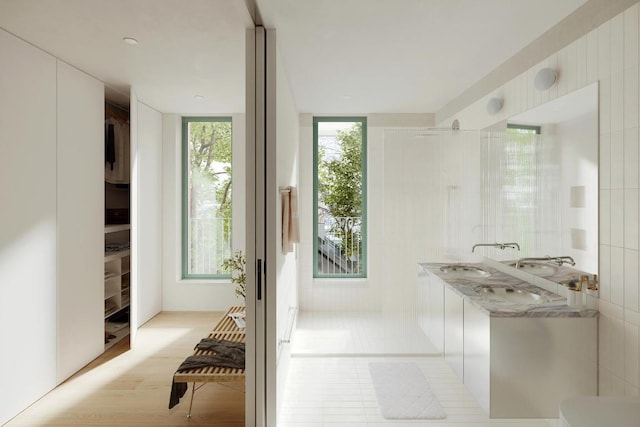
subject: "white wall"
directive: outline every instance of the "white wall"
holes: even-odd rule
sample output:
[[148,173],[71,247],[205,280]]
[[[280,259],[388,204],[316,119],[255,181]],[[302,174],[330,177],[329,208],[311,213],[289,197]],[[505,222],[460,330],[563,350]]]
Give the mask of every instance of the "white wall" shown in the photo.
[[135,135],[132,150],[132,234],[136,234],[132,243],[133,256],[131,268],[136,270],[134,288],[136,313],[134,327],[139,327],[162,310],[162,174],[162,114],[147,105],[132,98],[137,105],[131,112],[132,131]]
[[0,30],[0,62],[2,66],[0,81],[0,157],[0,199],[2,203],[2,224],[0,231],[0,329],[3,351],[0,351],[0,375],[6,385],[0,393],[0,425],[56,386],[56,130],[56,59]]
[[58,383],[63,381],[104,351],[104,177],[104,88],[102,83],[70,66],[57,60],[57,250],[58,256],[57,295]]
[[[163,310],[170,311],[211,310],[226,310],[229,306],[243,303],[234,294],[235,285],[228,280],[183,280],[181,266],[181,216],[182,173],[181,162],[181,136],[182,117],[177,114],[163,114],[162,119],[162,181],[163,185],[162,204],[162,282]],[[245,240],[244,226],[245,220],[245,125],[244,114],[232,114],[233,143],[232,154],[233,198],[232,205],[233,250],[244,250]]]
[[[286,254],[282,254],[282,215],[281,204],[277,202],[277,218],[281,219],[277,222],[276,235],[276,266],[277,270],[276,275],[276,338],[278,343],[277,378],[278,410],[282,401],[288,369],[290,356],[290,345],[282,342],[288,338],[287,334],[288,330],[295,331],[294,316],[298,303],[298,244],[294,244],[294,251]],[[279,188],[290,186],[298,187],[298,143],[299,137],[298,114],[283,65],[282,59],[278,51],[277,55],[276,82],[277,158],[277,173],[276,180]],[[280,201],[280,192],[271,195]]]
[[[600,133],[599,170],[600,205],[599,218],[599,271],[601,283],[599,306],[599,393],[605,395],[640,395],[640,291],[639,280],[640,272],[639,215],[638,202],[640,193],[638,127],[640,122],[639,93],[640,82],[639,63],[639,5],[635,5],[586,34],[540,63],[454,114],[439,120],[439,126],[448,126],[456,117],[464,128],[482,128],[599,80],[599,129]],[[549,66],[559,69],[559,80],[550,90],[541,92],[533,90],[533,80],[537,70]],[[485,110],[487,100],[494,96],[503,96],[505,109],[495,116],[488,116]]]

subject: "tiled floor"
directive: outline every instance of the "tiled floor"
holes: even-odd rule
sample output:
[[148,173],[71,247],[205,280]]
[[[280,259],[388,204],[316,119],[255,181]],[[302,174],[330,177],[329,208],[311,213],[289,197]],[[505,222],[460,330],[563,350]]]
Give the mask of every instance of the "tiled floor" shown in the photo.
[[[386,318],[370,313],[316,313],[302,312],[299,316],[292,351],[292,356],[279,419],[279,427],[410,427],[424,426],[433,427],[542,427],[556,426],[558,420],[490,420],[419,328],[410,321]],[[414,362],[421,368],[434,393],[448,415],[445,420],[386,420],[381,415],[369,370],[369,363],[380,361]]]
[[[547,427],[555,425],[554,421],[538,420],[490,420],[441,357],[346,357],[294,357],[291,361],[286,390],[280,416],[279,427],[416,427],[421,426],[440,427]],[[432,390],[447,414],[447,418],[443,420],[386,420],[381,416],[368,366],[369,363],[379,361],[414,362],[421,368],[430,385]]]
[[292,355],[369,355],[392,354],[396,355],[435,354],[436,350],[418,326],[416,321],[397,317],[393,318],[376,313],[356,312],[300,312],[292,350]]

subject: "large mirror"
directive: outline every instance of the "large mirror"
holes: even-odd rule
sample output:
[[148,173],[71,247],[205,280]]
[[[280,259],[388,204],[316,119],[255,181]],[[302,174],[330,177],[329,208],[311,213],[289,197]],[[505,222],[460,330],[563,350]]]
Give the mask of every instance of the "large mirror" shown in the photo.
[[575,268],[593,274],[598,271],[598,155],[599,151],[598,84],[594,83],[510,118],[499,132],[492,133],[482,145],[483,166],[483,221],[486,227],[492,228],[497,242],[518,242],[521,248],[518,257],[568,256],[575,260]]

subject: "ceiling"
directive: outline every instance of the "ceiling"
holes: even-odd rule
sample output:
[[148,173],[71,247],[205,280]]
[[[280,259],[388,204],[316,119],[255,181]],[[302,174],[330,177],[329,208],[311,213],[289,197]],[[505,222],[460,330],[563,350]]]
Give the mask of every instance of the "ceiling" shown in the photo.
[[[278,43],[299,112],[319,113],[416,113],[435,112],[587,1],[575,0],[256,0],[266,26],[277,28]],[[0,27],[20,37],[103,81],[116,93],[126,94],[133,86],[139,99],[160,111],[190,114],[226,114],[244,111],[244,36],[252,21],[243,0],[0,0]],[[140,42],[136,47],[122,43],[122,37],[134,37]]]
[[[137,97],[150,106],[162,112],[199,113],[235,113],[244,111],[244,95],[245,29],[254,26],[243,0],[0,0],[0,27],[5,29],[101,80],[116,90],[108,92],[117,98],[118,92],[128,94],[130,87],[134,87]],[[122,42],[122,37],[132,37],[140,41],[136,47]],[[195,99],[198,94],[204,99]]]

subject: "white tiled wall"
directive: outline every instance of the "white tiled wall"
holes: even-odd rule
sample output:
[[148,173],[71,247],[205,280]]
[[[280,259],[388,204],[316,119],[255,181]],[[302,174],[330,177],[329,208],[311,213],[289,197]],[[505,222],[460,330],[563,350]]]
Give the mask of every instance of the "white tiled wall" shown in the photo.
[[[638,169],[640,168],[638,127],[640,122],[639,27],[639,5],[635,4],[624,12],[598,27],[569,45],[453,116],[439,120],[439,126],[447,127],[456,117],[463,128],[480,129],[596,81],[600,84],[600,155],[599,162],[600,184],[600,205],[599,214],[600,250],[599,271],[601,280],[599,337],[600,355],[599,363],[600,395],[640,395],[640,367],[639,342],[640,312],[639,271],[640,265],[638,200],[640,187]],[[559,73],[557,84],[547,91],[540,92],[533,89],[533,80],[537,71],[545,67],[555,67]],[[486,102],[493,96],[503,96],[505,108],[498,115],[490,116],[485,111]]]

